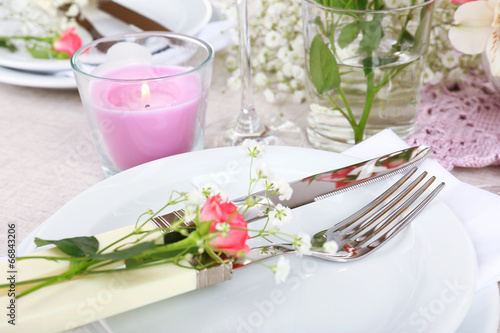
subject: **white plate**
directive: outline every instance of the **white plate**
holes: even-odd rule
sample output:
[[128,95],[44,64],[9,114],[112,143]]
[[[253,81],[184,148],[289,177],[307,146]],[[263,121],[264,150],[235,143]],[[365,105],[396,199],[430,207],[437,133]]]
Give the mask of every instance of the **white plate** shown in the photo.
[[[144,15],[164,25],[175,32],[191,35],[198,33],[209,21],[212,16],[212,7],[209,0],[170,0],[161,2],[161,4],[156,0],[144,0],[140,1],[132,0],[121,0],[116,1],[130,8],[140,12]],[[0,66],[34,72],[53,72],[62,70],[71,69],[69,60],[45,59],[35,59],[27,52],[21,51],[12,53],[4,48],[0,48]],[[136,31],[127,25],[108,15],[100,11],[95,18],[90,17],[91,20],[103,35],[110,35]],[[82,39],[83,45],[91,41],[90,35],[83,29],[79,27],[78,32]],[[95,14],[98,11],[91,11]]]
[[159,2],[158,0],[114,0],[117,2],[129,8],[142,14],[175,32],[191,35],[198,33],[209,21],[212,15],[212,6],[209,0],[171,0]]
[[[346,264],[333,263],[306,257],[290,257],[294,269],[286,283],[276,285],[268,269],[255,264],[236,271],[232,280],[105,319],[103,323],[114,332],[161,331],[168,329],[178,332],[226,332],[245,331],[272,332],[416,332],[424,329],[428,332],[452,332],[459,327],[471,304],[476,283],[476,262],[472,245],[456,216],[440,200],[434,200],[406,230],[377,252],[362,261]],[[161,207],[172,190],[190,190],[194,185],[207,182],[218,183],[232,198],[244,194],[247,188],[249,159],[234,148],[220,148],[179,155],[145,164],[118,174],[92,187],[72,200],[31,234],[18,248],[20,254],[31,252],[34,248],[32,240],[35,235],[50,239],[81,235],[91,235],[134,223],[137,217],[144,211]],[[356,210],[365,202],[372,199],[389,185],[389,181],[383,181],[312,204],[294,210],[294,222],[285,229],[292,232],[302,230],[311,234],[328,226]],[[354,158],[329,152],[301,148],[269,147],[265,159],[279,176],[292,180],[355,162]]]
[[63,73],[59,72],[55,73],[36,73],[12,69],[4,67],[0,67],[0,82],[15,85],[29,87],[43,88],[60,89],[76,89],[77,85],[74,77],[71,71],[68,70]]

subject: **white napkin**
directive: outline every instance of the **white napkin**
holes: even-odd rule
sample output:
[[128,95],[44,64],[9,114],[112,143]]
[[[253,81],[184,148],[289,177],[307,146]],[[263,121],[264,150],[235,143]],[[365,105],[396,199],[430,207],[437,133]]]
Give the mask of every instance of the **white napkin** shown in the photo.
[[[462,222],[475,248],[478,266],[477,290],[491,284],[500,281],[500,196],[491,193],[460,181],[447,171],[436,161],[428,159],[418,167],[426,170],[431,174],[436,176],[439,181],[443,181],[447,184],[438,196],[455,214]],[[376,135],[345,151],[344,154],[359,158],[367,159],[408,147],[408,145],[391,130],[384,130]]]

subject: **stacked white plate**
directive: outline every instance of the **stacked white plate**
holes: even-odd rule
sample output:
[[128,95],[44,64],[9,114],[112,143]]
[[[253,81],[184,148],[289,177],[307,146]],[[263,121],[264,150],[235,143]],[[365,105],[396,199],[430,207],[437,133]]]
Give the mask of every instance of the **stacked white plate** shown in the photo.
[[[76,89],[76,82],[73,76],[69,60],[37,59],[32,58],[28,52],[19,51],[13,53],[4,48],[0,48],[0,82],[21,86],[60,89]],[[221,15],[218,9],[207,0],[171,0],[159,2],[155,0],[143,0],[139,2],[132,0],[119,0],[117,2],[146,16],[160,23],[172,31],[189,35],[198,35],[209,22],[221,20]],[[88,13],[89,19],[99,30],[104,36],[136,31],[131,27],[107,14],[96,9]],[[84,29],[80,29],[79,33],[84,44],[91,42],[91,37]]]

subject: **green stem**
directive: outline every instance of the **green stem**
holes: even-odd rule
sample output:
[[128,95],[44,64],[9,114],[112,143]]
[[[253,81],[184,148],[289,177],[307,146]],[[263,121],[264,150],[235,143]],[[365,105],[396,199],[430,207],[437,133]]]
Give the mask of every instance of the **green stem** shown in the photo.
[[367,85],[367,90],[365,102],[362,115],[358,125],[353,127],[355,143],[357,144],[363,140],[365,128],[373,103],[377,91],[375,87],[374,80],[374,72],[370,70],[370,73],[366,75]]
[[38,290],[46,286],[50,285],[54,283],[70,280],[72,278],[76,275],[80,274],[93,264],[97,263],[97,261],[89,261],[75,267],[71,268],[65,272],[57,276],[50,278],[44,282],[37,285],[17,295],[16,298],[20,298]]

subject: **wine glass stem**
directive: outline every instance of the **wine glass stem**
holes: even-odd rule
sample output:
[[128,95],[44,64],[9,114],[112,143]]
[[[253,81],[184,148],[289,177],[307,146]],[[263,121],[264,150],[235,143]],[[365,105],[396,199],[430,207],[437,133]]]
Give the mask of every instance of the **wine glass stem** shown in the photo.
[[265,128],[261,122],[255,110],[253,103],[252,76],[251,69],[251,55],[250,40],[248,22],[248,15],[247,0],[236,0],[237,13],[238,17],[239,41],[239,55],[238,59],[240,71],[242,91],[241,99],[242,99],[241,109],[238,118],[234,131],[243,136],[258,136],[264,132]]

